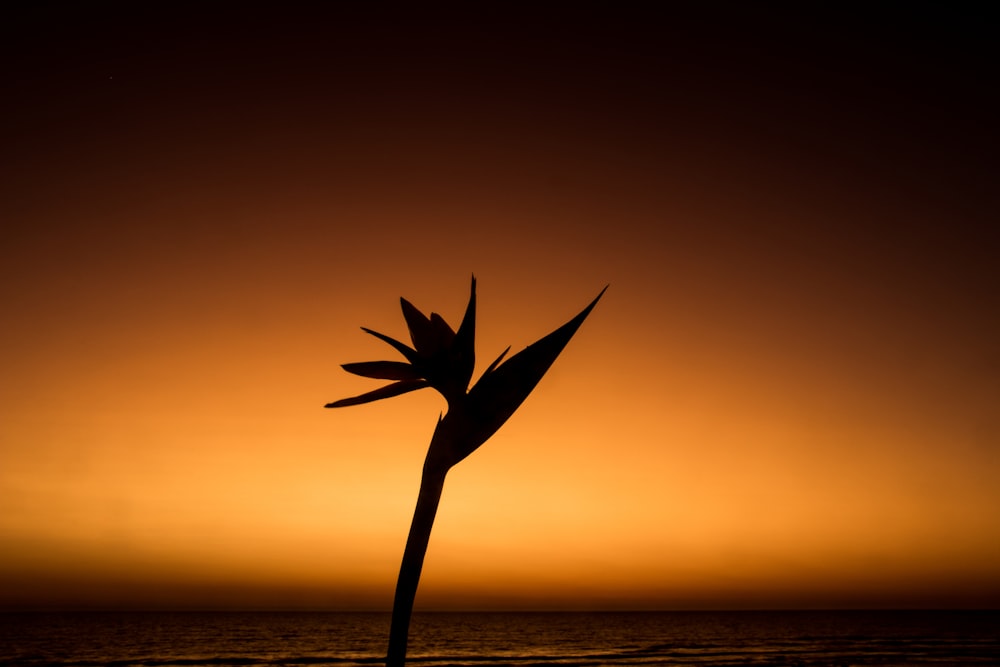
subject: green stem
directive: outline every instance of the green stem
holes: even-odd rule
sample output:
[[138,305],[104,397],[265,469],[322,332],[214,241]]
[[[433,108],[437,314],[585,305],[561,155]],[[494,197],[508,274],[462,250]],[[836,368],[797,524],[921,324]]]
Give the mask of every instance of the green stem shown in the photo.
[[430,468],[425,464],[422,476],[418,498],[406,544],[397,582],[394,600],[386,662],[386,667],[404,667],[407,647],[409,625],[420,576],[433,524],[443,489],[447,469]]

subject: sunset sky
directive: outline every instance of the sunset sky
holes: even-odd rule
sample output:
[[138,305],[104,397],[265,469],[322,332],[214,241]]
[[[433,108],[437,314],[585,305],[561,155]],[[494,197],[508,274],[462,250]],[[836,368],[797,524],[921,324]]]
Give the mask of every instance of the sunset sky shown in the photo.
[[602,300],[526,403],[494,437],[449,474],[418,593],[417,609],[636,609],[911,607],[1000,607],[1000,258],[995,22],[945,8],[847,13],[830,4],[792,12],[752,2],[644,12],[389,9],[353,3],[195,8],[43,3],[4,22],[0,166],[0,609],[389,609],[427,444],[445,401],[430,389],[358,407],[324,411],[323,404],[380,386],[342,371],[341,363],[399,357],[360,326],[406,339],[400,296],[459,325],[473,272],[478,281],[477,375],[507,345],[515,352],[568,320],[610,283]]

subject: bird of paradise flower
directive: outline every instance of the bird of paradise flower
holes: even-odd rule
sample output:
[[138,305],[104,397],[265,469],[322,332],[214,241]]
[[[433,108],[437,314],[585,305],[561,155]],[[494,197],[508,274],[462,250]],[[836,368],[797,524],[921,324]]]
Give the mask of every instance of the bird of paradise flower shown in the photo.
[[394,383],[361,395],[329,403],[324,407],[333,408],[362,404],[429,387],[441,393],[447,401],[448,410],[438,421],[424,462],[419,493],[398,577],[394,600],[386,662],[387,667],[402,667],[405,663],[410,619],[430,535],[447,472],[479,447],[501,427],[531,392],[606,291],[606,286],[591,303],[572,319],[554,331],[503,362],[509,347],[490,364],[476,383],[467,390],[475,365],[476,280],[473,275],[469,303],[457,333],[436,313],[426,316],[404,298],[400,299],[413,347],[378,332],[363,328],[367,332],[394,347],[407,360],[349,363],[342,366],[348,372],[370,378],[390,380]]

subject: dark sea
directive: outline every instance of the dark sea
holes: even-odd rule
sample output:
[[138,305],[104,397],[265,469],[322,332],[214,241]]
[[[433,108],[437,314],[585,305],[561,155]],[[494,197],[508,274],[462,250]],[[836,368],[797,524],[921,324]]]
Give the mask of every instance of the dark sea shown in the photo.
[[[1000,612],[968,611],[885,611],[781,612],[508,613],[416,613],[413,618],[408,662],[427,667],[462,665],[481,667],[510,666],[695,665],[706,667],[737,665],[1000,665]],[[54,613],[0,614],[0,666],[210,666],[377,665],[384,660],[390,615],[381,613],[166,613],[142,613]]]

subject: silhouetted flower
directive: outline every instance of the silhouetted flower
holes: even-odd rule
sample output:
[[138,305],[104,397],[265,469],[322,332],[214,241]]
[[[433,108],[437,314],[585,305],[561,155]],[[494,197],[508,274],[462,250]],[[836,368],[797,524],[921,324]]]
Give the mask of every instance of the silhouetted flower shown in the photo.
[[396,381],[392,384],[365,394],[327,404],[330,408],[361,404],[432,386],[444,396],[450,405],[447,414],[440,416],[425,459],[418,498],[400,569],[394,601],[386,663],[387,667],[402,667],[405,663],[409,621],[435,515],[448,470],[475,450],[503,425],[529,394],[603,295],[604,290],[581,312],[557,329],[501,363],[509,347],[489,366],[474,386],[467,391],[475,365],[474,343],[476,299],[476,283],[473,275],[469,304],[457,333],[436,313],[426,316],[405,299],[401,299],[402,310],[408,326],[413,347],[367,328],[362,329],[391,345],[405,357],[408,362],[382,361],[343,364],[344,370],[361,376]]
[[341,407],[365,403],[432,386],[447,399],[450,408],[445,430],[461,428],[461,436],[453,438],[463,443],[461,450],[449,455],[453,464],[480,445],[505,422],[532,390],[603,294],[607,287],[581,312],[565,324],[502,363],[509,347],[488,367],[474,386],[467,391],[475,363],[474,342],[476,306],[476,281],[473,275],[469,304],[457,334],[436,312],[428,318],[404,298],[400,300],[414,348],[386,335],[364,328],[366,332],[388,343],[403,355],[409,363],[394,361],[350,363],[341,366],[349,372],[371,378],[395,380],[394,384],[357,396],[330,403],[325,407]]
[[341,365],[348,372],[365,377],[395,381],[394,383],[364,394],[330,403],[325,407],[341,407],[371,402],[428,387],[436,388],[451,405],[466,393],[475,365],[474,343],[476,306],[476,282],[473,276],[469,302],[457,334],[440,315],[434,312],[428,317],[404,298],[400,299],[404,317],[407,323],[413,347],[384,334],[362,327],[364,331],[386,342],[402,354],[408,361],[381,361],[350,363]]

